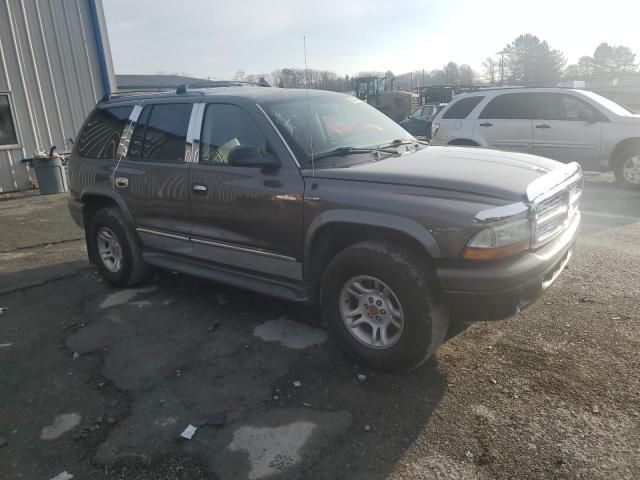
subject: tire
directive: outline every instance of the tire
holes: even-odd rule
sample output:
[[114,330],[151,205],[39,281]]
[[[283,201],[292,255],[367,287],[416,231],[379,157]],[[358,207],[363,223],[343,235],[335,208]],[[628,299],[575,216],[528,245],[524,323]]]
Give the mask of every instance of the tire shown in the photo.
[[[135,234],[126,221],[117,207],[108,207],[95,212],[88,223],[86,234],[89,256],[97,267],[104,278],[112,285],[119,287],[127,287],[139,283],[145,279],[148,269],[142,257],[142,253]],[[104,246],[106,237],[111,237],[119,244],[119,248],[112,251],[119,251],[120,263],[119,268],[109,259],[104,259],[101,254],[101,245]]]
[[[321,305],[330,335],[343,351],[357,362],[375,369],[389,371],[405,370],[417,367],[433,354],[446,337],[449,321],[445,306],[441,301],[433,272],[426,262],[410,250],[398,244],[386,241],[366,241],[347,248],[333,258],[324,273],[321,286]],[[371,278],[378,280],[384,290],[390,289],[392,296],[383,297],[378,305],[379,293],[361,289],[362,296],[353,296],[352,291],[361,287],[376,288]],[[389,323],[394,311],[402,314],[401,330]],[[386,346],[381,331],[373,340],[373,330],[382,323],[390,326],[386,328]],[[359,313],[343,321],[343,310],[358,309],[366,314],[369,318]],[[347,327],[347,321],[357,323],[357,327]],[[381,314],[380,318],[371,316],[371,311]],[[387,305],[389,312],[383,310]],[[347,289],[350,284],[353,288]]]
[[[640,188],[640,145],[637,145],[625,150],[618,155],[614,164],[614,172],[617,183],[621,186],[627,188]],[[629,162],[633,162],[635,158],[637,172],[635,176],[635,182],[628,178],[629,174],[625,175],[625,167]]]

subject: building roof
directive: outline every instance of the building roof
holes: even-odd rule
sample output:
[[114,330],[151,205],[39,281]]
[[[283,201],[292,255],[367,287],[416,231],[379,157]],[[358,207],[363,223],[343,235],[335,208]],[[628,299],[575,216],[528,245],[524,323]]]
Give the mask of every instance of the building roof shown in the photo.
[[116,75],[116,81],[118,89],[143,89],[176,88],[181,85],[192,83],[197,83],[206,82],[207,80],[198,78],[175,75],[152,75],[135,74],[131,75]]

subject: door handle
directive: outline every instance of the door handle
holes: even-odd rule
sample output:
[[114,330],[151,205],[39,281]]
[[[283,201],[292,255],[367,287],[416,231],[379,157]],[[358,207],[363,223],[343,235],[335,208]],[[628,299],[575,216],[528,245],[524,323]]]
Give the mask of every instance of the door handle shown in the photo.
[[493,126],[493,124],[489,122],[486,122],[479,124],[480,126],[485,127],[489,127]]
[[547,129],[551,128],[551,126],[547,124],[540,124],[536,125],[536,128],[543,129]]
[[195,193],[202,194],[207,192],[207,186],[200,184],[194,184],[192,187],[193,192]]
[[116,187],[121,188],[123,189],[128,187],[129,182],[128,178],[124,177],[116,177],[115,179],[115,183]]

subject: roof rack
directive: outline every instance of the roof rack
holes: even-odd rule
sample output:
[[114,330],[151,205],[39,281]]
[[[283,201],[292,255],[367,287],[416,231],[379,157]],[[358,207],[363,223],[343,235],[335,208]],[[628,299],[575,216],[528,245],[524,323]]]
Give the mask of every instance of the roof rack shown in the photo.
[[145,89],[127,90],[120,92],[115,92],[110,95],[106,95],[101,98],[97,103],[100,104],[106,102],[110,100],[124,97],[142,95],[146,95],[150,96],[157,95],[172,93],[174,87],[168,87],[164,90],[158,90],[157,87],[150,87],[149,89]]
[[202,82],[186,84],[178,86],[175,91],[176,94],[185,94],[191,89],[219,88],[224,87],[253,86],[270,87],[269,83],[262,77],[259,82],[250,82],[230,80],[221,80]]

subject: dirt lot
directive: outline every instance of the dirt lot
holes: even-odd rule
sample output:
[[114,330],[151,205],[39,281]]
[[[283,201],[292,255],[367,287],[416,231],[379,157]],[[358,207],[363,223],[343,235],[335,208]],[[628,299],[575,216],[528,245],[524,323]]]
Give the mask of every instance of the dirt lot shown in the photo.
[[[181,275],[162,273],[138,289],[118,291],[107,286],[86,262],[82,234],[67,216],[64,196],[36,197],[0,201],[0,306],[7,308],[0,316],[0,479],[51,479],[65,470],[77,479],[258,479],[263,478],[374,479],[640,479],[640,192],[618,191],[604,177],[587,183],[582,234],[571,266],[544,298],[517,318],[495,323],[478,323],[444,345],[434,359],[410,374],[392,375],[367,371],[344,360],[328,341],[314,310]],[[199,427],[190,441],[177,436],[190,424]]]

